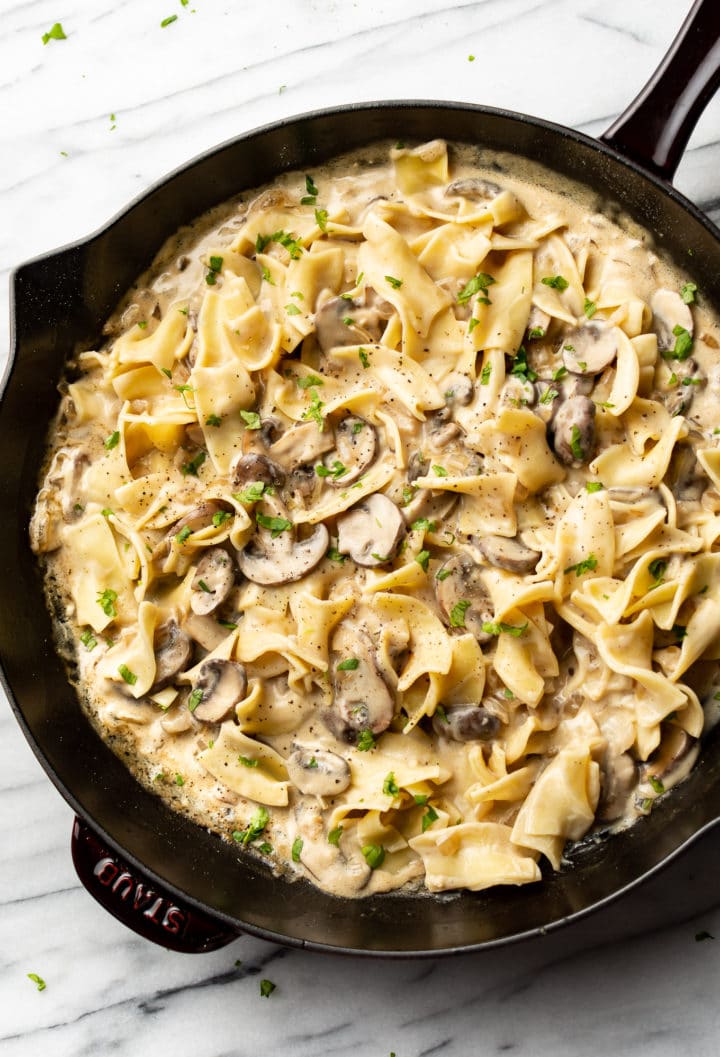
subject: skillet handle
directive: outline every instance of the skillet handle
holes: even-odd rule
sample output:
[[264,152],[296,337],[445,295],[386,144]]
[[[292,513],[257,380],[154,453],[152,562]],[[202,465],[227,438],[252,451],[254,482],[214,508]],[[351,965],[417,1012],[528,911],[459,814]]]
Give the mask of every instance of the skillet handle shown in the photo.
[[716,0],[696,0],[692,8],[664,58],[645,86],[623,113],[601,137],[602,141],[665,180],[672,180],[690,136],[702,112],[720,84],[720,3]]
[[165,889],[150,881],[137,869],[127,864],[83,821],[76,817],[73,826],[71,848],[73,861],[78,877],[88,891],[107,911],[137,934],[166,948],[180,953],[204,953],[219,949],[237,939],[240,933],[221,922],[180,902]]

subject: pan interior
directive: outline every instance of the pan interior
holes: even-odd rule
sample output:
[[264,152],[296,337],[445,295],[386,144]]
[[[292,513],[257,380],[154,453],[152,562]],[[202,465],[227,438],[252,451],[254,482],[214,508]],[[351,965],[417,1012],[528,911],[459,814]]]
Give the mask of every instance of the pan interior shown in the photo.
[[558,923],[597,904],[655,868],[716,816],[720,808],[719,764],[711,740],[690,778],[634,827],[608,841],[590,840],[575,848],[570,865],[534,888],[437,897],[397,894],[352,902],[341,901],[303,883],[280,879],[145,792],[86,721],[53,647],[51,622],[26,533],[48,426],[56,407],[56,387],[68,349],[96,345],[105,319],[170,234],[208,209],[289,169],[309,169],[339,154],[385,138],[418,142],[439,137],[475,145],[484,164],[507,151],[583,184],[589,200],[620,223],[650,229],[658,249],[691,274],[708,301],[720,305],[720,250],[716,230],[678,195],[583,136],[514,115],[467,106],[403,103],[347,108],[310,115],[264,129],[220,147],[154,188],[105,229],[85,242],[21,267],[14,278],[14,356],[0,410],[0,529],[5,545],[0,551],[0,651],[8,693],[34,750],[67,800],[122,852],[176,892],[239,926],[291,942],[358,951],[439,952],[499,942]]

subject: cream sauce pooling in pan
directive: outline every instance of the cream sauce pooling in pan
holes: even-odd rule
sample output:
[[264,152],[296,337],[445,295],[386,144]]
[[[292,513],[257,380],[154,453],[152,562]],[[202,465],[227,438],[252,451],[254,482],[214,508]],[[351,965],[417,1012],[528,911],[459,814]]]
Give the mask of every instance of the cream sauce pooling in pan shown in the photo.
[[332,893],[353,898],[414,883],[435,891],[535,882],[543,859],[558,869],[566,842],[632,822],[691,768],[718,686],[720,591],[720,454],[717,437],[719,327],[693,284],[657,259],[649,235],[607,217],[589,195],[525,164],[435,142],[415,148],[381,146],[308,174],[292,174],[179,233],[109,322],[104,346],[77,355],[67,380],[30,535],[66,617],[57,630],[64,650],[77,658],[79,692],[94,722],[142,780],[200,823]]

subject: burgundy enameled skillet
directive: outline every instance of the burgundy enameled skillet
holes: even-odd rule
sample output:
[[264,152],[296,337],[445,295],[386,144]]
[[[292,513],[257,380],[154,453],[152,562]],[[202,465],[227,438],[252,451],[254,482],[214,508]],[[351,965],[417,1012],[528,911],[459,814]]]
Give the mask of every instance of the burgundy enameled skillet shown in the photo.
[[479,106],[426,102],[383,102],[331,109],[276,123],[233,140],[168,176],[92,237],[20,266],[12,277],[13,321],[12,349],[0,409],[0,647],[3,684],[22,729],[48,775],[77,814],[72,849],[77,872],[91,893],[113,914],[148,939],[185,952],[221,947],[244,931],[287,944],[325,950],[373,954],[434,955],[487,948],[545,932],[595,910],[657,871],[720,817],[720,753],[716,738],[710,738],[692,775],[634,828],[603,843],[586,842],[573,853],[573,865],[530,888],[436,897],[394,894],[353,902],[340,901],[302,882],[289,883],[177,813],[141,787],[85,720],[52,644],[51,626],[27,533],[46,429],[57,405],[56,387],[68,349],[96,345],[104,319],[171,233],[209,208],[288,169],[308,170],[338,153],[386,138],[421,141],[442,137],[532,158],[594,189],[599,210],[628,214],[653,233],[658,247],[690,273],[706,299],[720,311],[720,232],[669,183],[696,121],[720,81],[720,7],[715,0],[698,0],[665,59],[642,93],[600,141],[538,119]]

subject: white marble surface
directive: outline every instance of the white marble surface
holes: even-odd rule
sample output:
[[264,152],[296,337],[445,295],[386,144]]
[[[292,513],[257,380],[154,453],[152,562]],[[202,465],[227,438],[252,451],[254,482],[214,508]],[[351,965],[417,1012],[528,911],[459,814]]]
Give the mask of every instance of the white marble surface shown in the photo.
[[[0,701],[0,1055],[7,1057],[193,1053],[193,1057],[337,1055],[352,1052],[359,1057],[490,1054],[566,1057],[602,1052],[639,1057],[674,1057],[683,1048],[700,1057],[718,1053],[720,910],[714,909],[720,873],[720,841],[712,836],[654,885],[577,929],[498,953],[446,961],[377,963],[287,951],[247,937],[215,954],[196,957],[171,954],[136,938],[104,913],[78,885],[69,857],[71,814],[36,763],[4,701]],[[1,0],[0,5],[0,334],[7,334],[7,275],[18,262],[94,230],[147,185],[199,151],[266,121],[334,103],[383,98],[463,99],[516,109],[599,134],[629,101],[661,56],[688,6],[685,0],[393,0],[271,0],[253,5],[244,0],[146,0]],[[720,217],[720,99],[707,108],[676,181],[700,205]],[[69,38],[43,46],[40,35],[60,19]],[[278,985],[268,1000],[258,994],[262,976]],[[39,994],[26,973],[39,973],[48,983]],[[695,942],[702,929],[717,935],[717,941]],[[178,20],[162,29],[161,20],[174,13]]]

